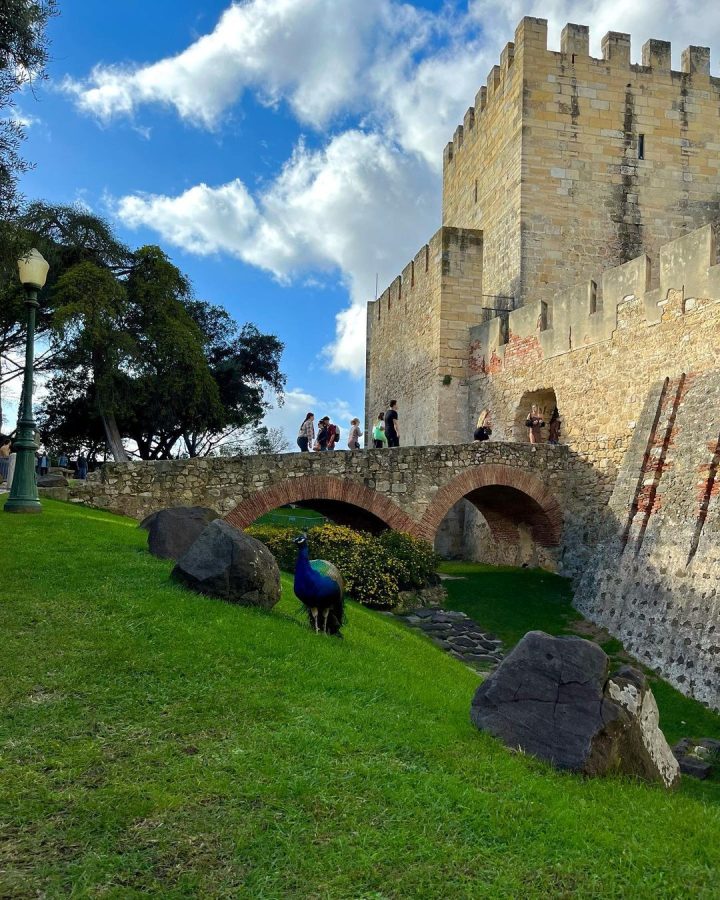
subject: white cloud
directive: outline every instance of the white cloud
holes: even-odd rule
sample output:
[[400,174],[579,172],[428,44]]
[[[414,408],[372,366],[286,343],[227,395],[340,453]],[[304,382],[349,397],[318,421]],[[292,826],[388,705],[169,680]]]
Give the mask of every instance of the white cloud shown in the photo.
[[270,272],[282,281],[313,271],[339,272],[349,290],[352,306],[338,315],[338,339],[330,351],[332,367],[361,374],[364,364],[365,302],[374,295],[376,272],[381,286],[390,281],[436,226],[439,204],[438,184],[422,161],[405,155],[381,136],[353,130],[334,137],[323,150],[310,151],[301,143],[276,180],[255,198],[239,179],[216,187],[197,185],[178,196],[134,195],[121,198],[116,205],[117,216],[131,228],[143,225],[157,231],[164,240],[199,254],[226,252]]
[[[222,185],[198,184],[178,196],[123,196],[116,208],[126,225],[152,227],[166,240],[199,254],[229,253],[286,281],[320,272],[339,272],[350,293],[350,306],[337,315],[337,338],[331,349],[332,367],[361,373],[364,360],[365,301],[373,294],[376,272],[382,289],[439,225],[439,178],[442,150],[523,14],[549,18],[550,48],[558,48],[560,28],[569,20],[591,26],[591,51],[598,55],[602,35],[609,30],[632,32],[634,60],[647,37],[673,38],[676,67],[682,47],[692,43],[720,44],[720,23],[715,0],[697,0],[689,16],[686,0],[642,0],[624,5],[614,0],[535,0],[528,6],[519,0],[450,2],[435,14],[396,0],[246,0],[230,4],[213,29],[176,55],[147,65],[97,66],[85,80],[64,82],[80,108],[106,122],[117,116],[134,116],[145,103],[172,106],[183,120],[205,128],[218,129],[247,90],[267,104],[286,103],[300,123],[328,133],[324,150],[310,151],[301,143],[272,183],[254,194],[239,178]],[[348,114],[357,125],[332,137],[329,126]]]
[[250,0],[228,6],[211,33],[203,36],[177,55],[143,66],[96,66],[84,83],[66,79],[65,88],[76,95],[79,106],[105,120],[132,112],[141,104],[155,102],[174,106],[181,117],[214,128],[223,112],[237,100],[245,89],[255,89],[270,103],[287,98],[298,118],[308,123],[322,124],[337,110],[363,95],[363,87],[358,75],[398,30],[417,25],[425,17],[411,6],[398,6],[386,0],[365,0],[361,3],[339,3],[335,0]]

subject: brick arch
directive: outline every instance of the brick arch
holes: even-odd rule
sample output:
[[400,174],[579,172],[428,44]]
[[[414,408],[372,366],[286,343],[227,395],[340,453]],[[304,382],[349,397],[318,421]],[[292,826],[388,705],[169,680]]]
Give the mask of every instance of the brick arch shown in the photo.
[[[420,521],[418,528],[419,535],[432,542],[440,524],[452,507],[465,497],[477,506],[484,515],[494,536],[501,540],[513,540],[517,532],[517,524],[524,519],[532,527],[534,539],[543,546],[552,547],[560,543],[563,520],[562,510],[557,500],[538,478],[525,470],[501,464],[488,464],[469,469],[454,478],[437,492]],[[525,504],[522,519],[518,511],[518,503],[524,499]],[[510,531],[507,526],[513,519],[517,520]]]
[[246,528],[262,515],[287,504],[314,500],[335,501],[360,508],[380,520],[389,528],[416,534],[418,529],[417,523],[385,496],[356,482],[329,476],[304,476],[293,478],[287,478],[242,500],[225,517],[226,521],[238,528]]

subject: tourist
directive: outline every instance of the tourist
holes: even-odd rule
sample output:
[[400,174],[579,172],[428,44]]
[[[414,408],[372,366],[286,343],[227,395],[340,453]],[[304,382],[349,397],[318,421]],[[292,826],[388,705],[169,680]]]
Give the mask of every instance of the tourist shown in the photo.
[[390,400],[389,409],[386,411],[384,420],[385,426],[385,435],[387,439],[387,443],[389,447],[399,447],[400,443],[398,413],[396,408],[397,404],[397,400]]
[[555,406],[551,415],[548,426],[548,443],[555,445],[559,444],[559,440],[561,427],[561,422],[557,406]]
[[474,442],[481,442],[489,440],[492,433],[492,429],[490,426],[490,414],[487,408],[483,410],[478,418],[473,437]]
[[314,446],[314,450],[323,452],[328,450],[329,430],[330,421],[328,415],[319,420],[318,425],[317,438]]
[[6,481],[8,477],[10,461],[9,459],[11,451],[11,440],[7,439],[0,445],[0,484]]
[[44,476],[48,474],[49,464],[49,460],[45,451],[39,456],[38,466],[38,470],[40,477]]
[[360,450],[360,437],[362,437],[363,433],[360,429],[360,421],[358,417],[351,419],[348,443],[348,448],[351,450]]
[[327,451],[333,451],[336,449],[336,445],[340,438],[340,428],[331,422],[328,425],[328,432]]
[[78,479],[85,480],[87,476],[88,472],[88,461],[84,453],[81,453],[77,461],[76,472],[76,476]]
[[541,429],[546,425],[540,414],[537,405],[533,404],[530,413],[527,418],[525,424],[528,429],[529,442],[532,444],[538,444],[541,440]]
[[297,439],[297,444],[301,452],[308,452],[314,441],[315,436],[314,421],[314,413],[308,412],[300,427]]
[[66,451],[62,451],[58,458],[58,466],[64,469],[67,469],[69,465],[69,460],[65,452]]
[[388,444],[384,429],[384,413],[380,413],[372,432],[373,446],[377,449],[381,449],[387,446]]

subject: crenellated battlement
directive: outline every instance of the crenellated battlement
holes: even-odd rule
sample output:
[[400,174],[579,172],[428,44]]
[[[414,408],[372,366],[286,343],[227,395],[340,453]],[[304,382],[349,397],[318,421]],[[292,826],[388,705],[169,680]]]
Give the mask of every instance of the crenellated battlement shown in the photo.
[[488,74],[485,86],[481,87],[476,95],[474,106],[469,107],[463,119],[445,148],[443,158],[445,167],[454,162],[467,140],[468,132],[483,128],[486,111],[505,100],[513,79],[518,79],[522,86],[523,69],[526,63],[560,66],[566,74],[572,75],[576,72],[591,75],[621,69],[636,80],[634,86],[647,88],[654,79],[677,82],[681,86],[691,79],[698,89],[714,91],[720,104],[720,79],[710,75],[710,48],[700,46],[689,46],[682,50],[680,71],[671,68],[671,42],[651,38],[642,45],[640,64],[631,63],[631,34],[609,31],[601,40],[601,58],[590,56],[590,32],[588,26],[569,23],[561,30],[560,51],[548,50],[547,20],[525,16],[517,27],[514,42],[509,42],[501,53],[499,65],[494,65]]
[[533,339],[545,360],[585,347],[611,340],[618,329],[629,327],[655,326],[669,317],[682,316],[720,305],[720,221],[694,231],[663,246],[656,265],[644,254],[620,266],[607,269],[593,278],[557,293],[550,301],[537,300],[507,314],[496,316],[470,330],[475,358],[486,362],[476,364],[476,370],[487,374],[486,361],[494,359],[501,363],[512,343]]

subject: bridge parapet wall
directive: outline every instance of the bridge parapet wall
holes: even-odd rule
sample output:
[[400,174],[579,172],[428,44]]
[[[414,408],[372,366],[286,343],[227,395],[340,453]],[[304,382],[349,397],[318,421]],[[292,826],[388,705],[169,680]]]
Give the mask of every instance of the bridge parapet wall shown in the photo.
[[538,542],[559,548],[564,535],[585,527],[598,510],[592,506],[593,474],[564,447],[536,447],[515,443],[488,442],[480,445],[466,444],[318,454],[289,454],[151,462],[110,463],[75,492],[92,505],[139,519],[159,508],[182,505],[209,505],[240,527],[245,527],[262,514],[286,503],[318,500],[349,505],[376,518],[389,527],[408,531],[432,541],[442,519],[454,504],[467,495],[488,489],[510,489],[514,496],[523,497],[536,513],[535,522]]

